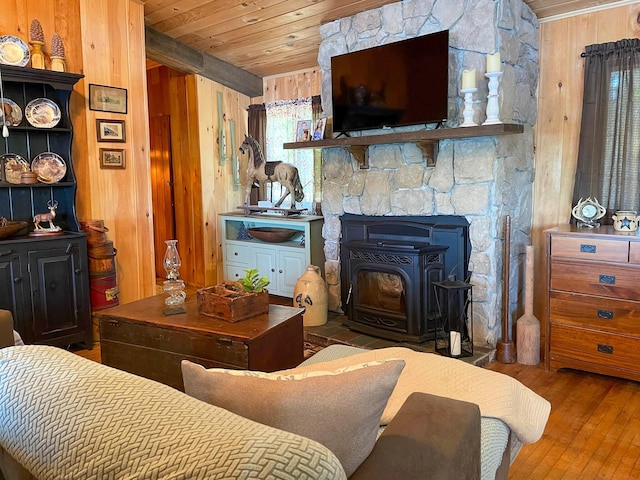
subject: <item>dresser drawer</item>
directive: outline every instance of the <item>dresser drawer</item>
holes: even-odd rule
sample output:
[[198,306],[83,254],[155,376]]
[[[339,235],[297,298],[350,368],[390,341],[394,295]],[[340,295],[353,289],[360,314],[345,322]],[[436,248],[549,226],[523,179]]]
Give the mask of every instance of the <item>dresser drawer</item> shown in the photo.
[[560,237],[553,236],[551,240],[551,257],[566,257],[589,260],[600,261],[628,262],[629,254],[629,241],[623,240],[609,240],[588,238]]
[[[231,244],[226,244],[225,255],[225,262],[248,267],[251,260],[254,257],[252,247],[245,245],[237,244],[233,244],[229,243]],[[254,266],[250,268],[256,268]]]
[[578,326],[604,331],[611,333],[634,335],[640,337],[640,303],[620,300],[602,298],[562,292],[550,292],[550,323]]
[[635,264],[640,264],[640,242],[635,241],[631,242],[630,241],[629,256],[629,262]]
[[552,356],[561,356],[608,367],[618,368],[637,371],[640,367],[640,339],[602,332],[570,326],[552,324],[550,338],[550,352]]
[[550,272],[550,286],[552,290],[571,292],[602,296],[616,299],[635,300],[640,300],[640,282],[636,279],[640,273],[638,267],[627,265],[599,264],[598,263],[574,261],[555,257],[551,257]]

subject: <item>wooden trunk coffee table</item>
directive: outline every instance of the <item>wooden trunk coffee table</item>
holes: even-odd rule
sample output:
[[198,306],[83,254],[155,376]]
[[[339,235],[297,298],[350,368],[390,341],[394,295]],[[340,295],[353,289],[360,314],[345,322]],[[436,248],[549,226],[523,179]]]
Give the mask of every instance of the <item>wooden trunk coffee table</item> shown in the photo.
[[165,295],[158,295],[93,313],[99,321],[101,355],[102,363],[132,373],[164,383],[180,390],[184,390],[181,372],[181,360],[186,359],[210,368],[252,369],[268,372],[295,367],[302,362],[304,358],[302,309],[271,304],[268,313],[235,323],[229,322],[198,314],[196,296],[190,294],[185,303],[186,313],[167,316],[163,314]]

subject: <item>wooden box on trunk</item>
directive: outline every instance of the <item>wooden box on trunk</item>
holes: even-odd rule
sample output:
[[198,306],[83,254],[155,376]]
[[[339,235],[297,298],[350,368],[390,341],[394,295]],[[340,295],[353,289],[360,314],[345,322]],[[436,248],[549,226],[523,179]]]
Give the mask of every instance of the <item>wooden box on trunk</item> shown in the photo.
[[239,283],[235,282],[223,282],[222,284],[197,290],[197,296],[198,312],[205,315],[221,319],[232,323],[247,319],[265,313],[269,312],[269,297],[267,289],[257,293],[253,293],[244,291]]

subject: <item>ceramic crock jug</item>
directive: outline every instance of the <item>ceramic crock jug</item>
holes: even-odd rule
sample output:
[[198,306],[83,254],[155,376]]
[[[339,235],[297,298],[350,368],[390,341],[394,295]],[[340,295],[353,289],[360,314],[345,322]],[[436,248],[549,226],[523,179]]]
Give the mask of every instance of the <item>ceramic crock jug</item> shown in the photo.
[[327,322],[328,304],[328,290],[325,282],[320,273],[320,268],[310,264],[303,275],[298,278],[294,291],[293,298],[293,307],[305,308],[303,315],[303,326],[318,326],[323,325]]
[[616,231],[633,232],[637,231],[638,227],[638,219],[637,212],[633,211],[625,211],[621,210],[615,212],[614,216],[612,214],[613,226]]

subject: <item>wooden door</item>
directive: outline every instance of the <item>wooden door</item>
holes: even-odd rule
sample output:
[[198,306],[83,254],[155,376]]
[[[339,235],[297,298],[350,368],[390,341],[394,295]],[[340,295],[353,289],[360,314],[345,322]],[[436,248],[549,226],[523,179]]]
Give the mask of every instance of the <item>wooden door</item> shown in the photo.
[[176,238],[175,227],[174,199],[172,169],[170,119],[168,115],[150,117],[150,152],[151,174],[154,236],[156,277],[164,277],[166,273],[163,266],[163,260],[166,247],[165,240]]

